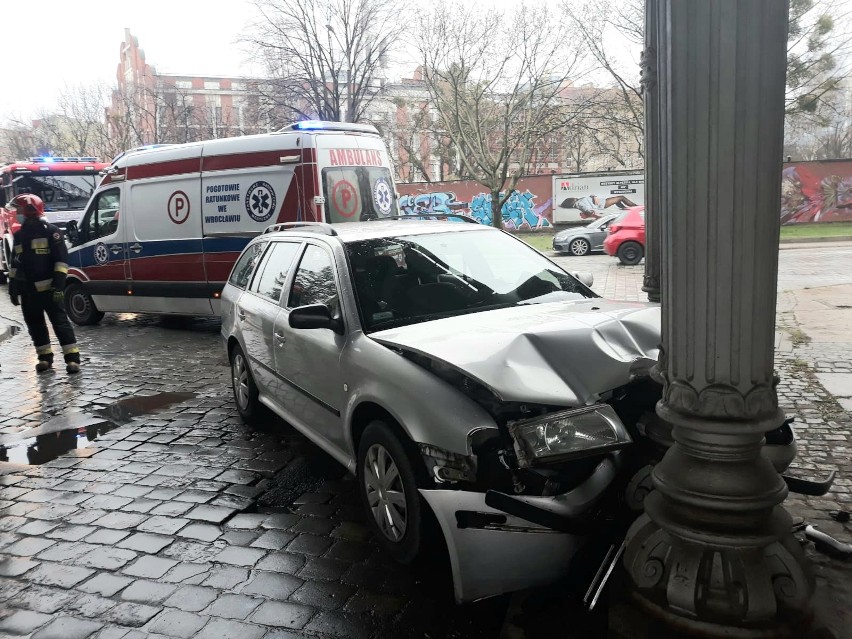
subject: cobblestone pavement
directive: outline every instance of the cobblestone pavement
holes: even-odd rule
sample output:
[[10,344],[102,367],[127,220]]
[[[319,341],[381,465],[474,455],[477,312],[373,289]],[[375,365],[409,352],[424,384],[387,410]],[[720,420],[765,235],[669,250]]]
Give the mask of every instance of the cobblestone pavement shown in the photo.
[[[385,559],[360,517],[353,483],[335,463],[282,423],[255,432],[242,425],[233,405],[216,321],[165,322],[155,317],[108,315],[100,326],[77,329],[83,355],[83,373],[74,378],[60,370],[36,377],[28,336],[20,334],[0,343],[0,442],[6,443],[10,463],[0,464],[0,636],[131,639],[165,637],[265,639],[305,636],[388,637],[497,637],[506,613],[507,597],[462,607],[453,606],[447,569],[433,556],[421,566],[402,568]],[[780,400],[797,421],[801,453],[796,472],[820,474],[834,466],[841,471],[833,491],[823,498],[790,498],[787,504],[794,514],[816,522],[826,531],[849,538],[849,527],[832,520],[831,513],[851,506],[850,417],[818,382],[818,373],[844,369],[852,350],[797,338],[795,316],[781,314],[779,340]],[[617,267],[612,257],[558,258],[571,270],[593,271],[598,292],[623,299],[641,299],[642,267]],[[824,592],[831,585],[828,607],[848,637],[852,623],[847,611],[852,571],[812,552]],[[52,455],[63,437],[43,432],[53,427],[78,427],[97,440],[81,437],[72,450],[42,465],[14,465],[28,460],[26,447],[12,445],[22,437],[44,433],[29,456],[34,463]],[[795,273],[823,260],[816,248],[782,252],[781,269],[796,288]],[[0,289],[0,325],[20,316]],[[827,266],[852,278],[852,250]]]

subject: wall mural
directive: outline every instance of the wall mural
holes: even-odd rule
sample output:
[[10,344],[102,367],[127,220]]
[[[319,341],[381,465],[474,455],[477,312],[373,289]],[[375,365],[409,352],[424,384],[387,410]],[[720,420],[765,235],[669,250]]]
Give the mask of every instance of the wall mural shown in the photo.
[[[436,214],[462,214],[473,218],[480,224],[492,225],[492,198],[490,193],[480,192],[475,194],[468,200],[458,200],[454,191],[438,191],[432,192],[402,195],[399,201],[400,214],[411,215]],[[547,219],[546,214],[551,211],[552,197],[539,204],[535,204],[537,195],[528,189],[523,192],[514,190],[502,207],[503,227],[509,230],[536,230],[552,226],[551,221]]]
[[852,221],[852,162],[846,161],[836,162],[807,162],[786,164],[782,176],[781,223],[785,225],[802,223]]

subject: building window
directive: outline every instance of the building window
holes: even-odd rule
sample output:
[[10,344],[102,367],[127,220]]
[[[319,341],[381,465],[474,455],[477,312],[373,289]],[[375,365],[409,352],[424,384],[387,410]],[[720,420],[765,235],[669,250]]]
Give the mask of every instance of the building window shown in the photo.
[[204,88],[207,90],[219,90],[220,88],[219,81],[205,81],[204,84]]

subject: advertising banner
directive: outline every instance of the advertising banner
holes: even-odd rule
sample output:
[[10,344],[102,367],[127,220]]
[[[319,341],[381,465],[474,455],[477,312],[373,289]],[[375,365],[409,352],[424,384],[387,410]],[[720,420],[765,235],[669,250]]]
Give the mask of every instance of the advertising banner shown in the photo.
[[831,161],[796,162],[785,164],[782,176],[781,215],[781,224],[786,225],[801,223],[810,223],[852,221],[852,161],[847,160]]
[[644,172],[608,172],[553,176],[553,214],[555,223],[574,223],[584,221],[591,221],[616,210],[644,204]]

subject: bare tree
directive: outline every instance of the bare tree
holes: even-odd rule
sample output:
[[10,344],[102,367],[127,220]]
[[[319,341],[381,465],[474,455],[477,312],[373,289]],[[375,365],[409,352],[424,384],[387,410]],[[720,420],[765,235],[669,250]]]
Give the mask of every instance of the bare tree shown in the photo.
[[269,78],[268,97],[298,118],[316,118],[335,121],[359,122],[379,88],[379,74],[406,26],[402,14],[402,4],[397,0],[254,0],[260,16],[243,39],[250,46],[257,61],[263,65]]
[[502,206],[511,196],[536,146],[570,121],[559,94],[568,77],[579,70],[580,52],[566,47],[565,33],[540,29],[542,24],[556,24],[545,7],[534,8],[521,5],[509,16],[497,11],[483,12],[476,9],[451,8],[445,4],[440,4],[419,21],[417,41],[425,82],[442,128],[456,149],[463,171],[486,187],[491,194],[492,225],[502,228]]

